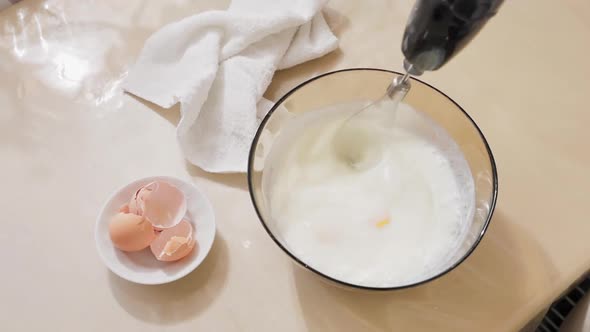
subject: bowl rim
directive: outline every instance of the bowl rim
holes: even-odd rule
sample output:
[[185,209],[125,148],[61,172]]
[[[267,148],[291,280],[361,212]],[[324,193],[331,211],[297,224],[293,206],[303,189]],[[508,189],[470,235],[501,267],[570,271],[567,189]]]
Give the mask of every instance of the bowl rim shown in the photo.
[[472,254],[483,238],[488,228],[494,213],[497,201],[498,191],[498,178],[497,169],[494,157],[490,147],[482,131],[469,114],[455,101],[443,92],[430,84],[411,76],[412,80],[417,81],[427,86],[445,97],[455,105],[471,123],[478,133],[484,144],[489,158],[492,171],[493,185],[493,189],[489,212],[482,228],[477,238],[469,250],[458,260],[445,269],[430,277],[420,281],[400,286],[381,287],[367,286],[355,284],[340,280],[325,274],[318,270],[308,265],[293,254],[276,238],[267,225],[259,209],[254,195],[252,178],[255,149],[258,143],[262,130],[276,109],[291,95],[304,86],[323,77],[340,73],[352,71],[372,71],[385,72],[398,75],[404,74],[394,71],[385,69],[375,68],[358,67],[356,68],[349,68],[327,72],[306,80],[293,88],[281,97],[272,107],[267,113],[258,127],[250,148],[248,160],[248,174],[247,172],[249,194],[258,218],[266,232],[279,248],[299,265],[312,272],[328,280],[337,284],[363,290],[384,291],[404,289],[415,287],[429,282],[443,276],[453,270],[468,258]]

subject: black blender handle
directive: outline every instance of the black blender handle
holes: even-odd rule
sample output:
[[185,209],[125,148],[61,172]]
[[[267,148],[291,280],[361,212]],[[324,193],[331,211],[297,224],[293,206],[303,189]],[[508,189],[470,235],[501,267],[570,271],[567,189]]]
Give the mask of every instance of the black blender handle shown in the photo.
[[434,70],[438,69],[447,62],[473,38],[485,24],[497,11],[503,0],[417,0],[407,24],[402,41],[402,51],[405,57],[406,70],[410,67],[418,75],[427,70]]

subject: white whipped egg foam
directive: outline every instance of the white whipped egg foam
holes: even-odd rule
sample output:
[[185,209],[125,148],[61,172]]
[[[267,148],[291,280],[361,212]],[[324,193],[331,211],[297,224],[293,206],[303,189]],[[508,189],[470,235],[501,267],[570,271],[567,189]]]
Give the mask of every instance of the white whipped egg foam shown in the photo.
[[369,167],[354,168],[335,151],[335,136],[351,113],[364,107],[362,103],[352,103],[297,115],[281,132],[274,143],[267,158],[263,175],[263,193],[272,219],[266,221],[277,238],[293,254],[306,264],[331,277],[349,283],[371,287],[395,287],[421,281],[437,274],[453,263],[450,259],[459,248],[473,219],[475,201],[474,184],[468,164],[457,145],[445,130],[425,115],[402,103],[394,114],[384,106],[359,120],[350,139],[357,137],[370,156],[379,156]]

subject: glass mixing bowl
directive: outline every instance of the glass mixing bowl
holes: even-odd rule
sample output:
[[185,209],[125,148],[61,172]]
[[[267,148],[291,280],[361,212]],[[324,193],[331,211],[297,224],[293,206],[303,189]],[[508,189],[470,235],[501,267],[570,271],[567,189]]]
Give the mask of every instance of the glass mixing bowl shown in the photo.
[[418,285],[437,278],[454,269],[473,252],[482,238],[490,222],[497,199],[498,182],[495,163],[491,150],[482,133],[470,116],[456,103],[446,95],[434,87],[417,79],[411,78],[412,86],[404,101],[416,110],[424,113],[446,130],[460,148],[470,168],[475,187],[475,211],[472,222],[462,243],[447,265],[434,275],[419,281],[393,287],[371,287],[353,284],[331,277],[315,269],[290,251],[277,231],[270,217],[270,210],[262,190],[262,177],[267,167],[267,156],[276,138],[281,132],[299,114],[339,104],[377,99],[383,95],[386,88],[393,78],[402,74],[386,70],[361,68],[335,71],[311,79],[299,85],[290,91],[275,104],[262,121],[251,146],[248,165],[248,177],[249,189],[252,201],[259,218],[267,233],[282,250],[296,262],[305,268],[329,280],[344,285],[363,289],[380,290],[399,289]]

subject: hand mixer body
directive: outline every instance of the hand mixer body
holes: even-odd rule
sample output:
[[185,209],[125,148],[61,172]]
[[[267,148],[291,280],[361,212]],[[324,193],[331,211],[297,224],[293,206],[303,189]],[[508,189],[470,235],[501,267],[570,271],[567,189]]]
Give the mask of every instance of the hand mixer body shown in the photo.
[[397,107],[411,88],[409,77],[413,75],[420,75],[425,71],[438,69],[447,62],[475,36],[491,16],[495,13],[504,0],[417,0],[406,27],[402,42],[402,50],[405,57],[404,66],[407,74],[395,78],[387,88],[385,95],[349,116],[341,125],[334,136],[333,143],[335,152],[353,168],[357,170],[362,170],[370,168],[380,160],[380,151],[374,149],[369,139],[359,139],[365,135],[357,124],[363,118],[378,110],[386,110],[395,116]]
[[404,65],[411,75],[420,75],[424,71],[436,70],[446,63],[474,37],[485,24],[497,11],[503,0],[417,0],[407,24],[402,41],[402,51],[405,57]]

